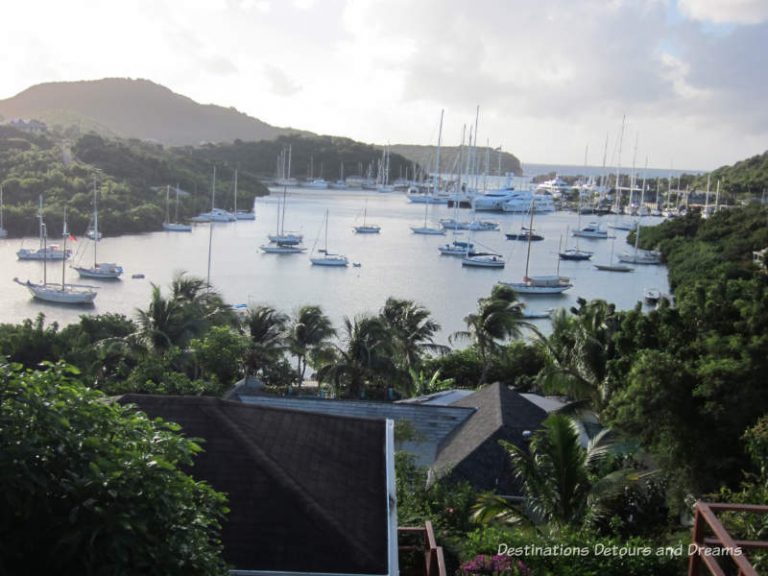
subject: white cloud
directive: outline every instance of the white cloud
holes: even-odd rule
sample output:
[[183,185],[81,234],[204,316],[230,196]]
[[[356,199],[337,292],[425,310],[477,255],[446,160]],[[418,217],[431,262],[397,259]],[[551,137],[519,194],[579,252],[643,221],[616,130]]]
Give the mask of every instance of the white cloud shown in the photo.
[[680,12],[692,19],[720,24],[758,24],[768,21],[768,2],[764,0],[677,0]]

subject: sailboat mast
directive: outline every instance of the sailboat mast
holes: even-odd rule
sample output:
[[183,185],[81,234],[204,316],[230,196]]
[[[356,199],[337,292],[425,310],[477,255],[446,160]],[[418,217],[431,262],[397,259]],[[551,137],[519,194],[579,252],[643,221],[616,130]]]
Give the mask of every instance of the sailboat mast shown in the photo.
[[178,218],[179,198],[179,185],[177,182],[175,193],[175,219],[174,217],[175,222],[179,222]]
[[39,208],[38,212],[39,226],[39,248],[45,248],[46,246],[44,239],[46,232],[44,228],[43,213],[43,198],[41,194],[39,197]]
[[166,194],[166,211],[165,222],[168,223],[170,222],[170,213],[169,209],[170,195],[170,185],[167,185]]
[[238,183],[238,173],[237,169],[235,169],[234,178],[234,212],[237,213],[237,203]]
[[0,234],[2,234],[3,226],[3,188],[1,184],[0,186]]
[[214,164],[213,168],[212,183],[212,212],[215,208],[215,204],[216,182],[216,167]]
[[621,210],[620,176],[621,160],[623,141],[624,132],[625,128],[625,120],[626,116],[624,115],[622,119],[622,123],[618,147],[617,163],[616,174],[616,210],[618,214]]
[[[97,245],[99,240],[98,221],[97,195],[96,181],[94,177],[94,242],[94,268],[97,264]],[[66,207],[65,209],[65,227],[66,225]],[[66,242],[66,231],[65,233],[65,244]]]
[[[63,248],[64,256],[62,259],[62,267],[61,288],[63,292],[65,285],[66,258],[66,250],[68,234],[67,225],[67,209],[65,205],[64,210],[63,233]],[[94,247],[96,243],[94,240]],[[94,237],[97,238],[97,236]]]
[[208,288],[212,287],[211,286],[211,273],[212,251],[212,242],[213,234],[214,222],[210,222],[209,227],[208,257],[207,264],[207,276],[206,283]]
[[524,281],[528,281],[529,267],[533,230],[534,204],[534,200],[532,200],[530,208],[530,217],[528,235],[527,255],[526,262],[525,276]]
[[328,220],[329,214],[328,210],[326,210],[325,221],[325,235],[324,248],[324,252],[327,256],[328,238]]
[[440,177],[440,155],[441,141],[443,122],[444,113],[444,109],[442,109],[440,118],[438,138],[436,153],[435,168],[435,176],[433,190],[434,197],[436,197],[438,192],[438,185]]

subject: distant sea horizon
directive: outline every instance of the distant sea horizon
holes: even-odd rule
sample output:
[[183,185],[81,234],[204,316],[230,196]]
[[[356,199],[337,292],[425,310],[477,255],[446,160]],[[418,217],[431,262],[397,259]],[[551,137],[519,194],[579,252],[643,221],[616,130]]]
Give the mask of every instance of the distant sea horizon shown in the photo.
[[[616,174],[616,166],[593,166],[558,164],[521,163],[524,177],[533,177],[545,174],[554,173],[560,176],[599,176],[603,174]],[[648,168],[635,166],[635,171],[638,177],[655,178],[679,177],[684,174],[703,174],[708,171],[703,170],[658,168]],[[619,168],[622,174],[629,174],[632,170],[632,166]]]

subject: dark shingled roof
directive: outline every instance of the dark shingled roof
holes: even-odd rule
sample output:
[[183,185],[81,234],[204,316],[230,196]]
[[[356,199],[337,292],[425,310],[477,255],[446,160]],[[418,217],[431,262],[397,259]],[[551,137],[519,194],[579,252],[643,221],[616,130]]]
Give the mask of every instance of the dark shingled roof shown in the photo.
[[224,559],[237,569],[255,570],[382,574],[388,571],[388,521],[386,467],[386,425],[384,420],[357,419],[253,406],[206,397],[159,396],[129,394],[121,397],[118,402],[134,404],[149,416],[177,422],[187,436],[203,439],[204,452],[196,456],[190,472],[195,479],[206,481],[217,490],[227,493],[231,510],[223,524]]
[[451,405],[476,408],[475,413],[442,445],[432,469],[436,478],[447,477],[453,480],[468,481],[473,487],[483,490],[496,490],[502,494],[514,494],[518,492],[513,481],[506,452],[499,444],[499,440],[506,440],[520,446],[525,446],[523,431],[536,431],[547,416],[547,412],[508,387],[495,383],[482,388],[475,393],[456,402]]

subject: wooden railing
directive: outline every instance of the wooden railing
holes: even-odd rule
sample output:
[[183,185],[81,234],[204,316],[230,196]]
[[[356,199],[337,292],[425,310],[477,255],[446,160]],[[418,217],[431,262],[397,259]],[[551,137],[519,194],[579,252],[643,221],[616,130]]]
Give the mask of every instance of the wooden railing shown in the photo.
[[[768,550],[768,541],[735,540],[716,516],[716,512],[734,512],[756,514],[768,514],[768,506],[713,503],[698,501],[695,507],[695,518],[693,532],[693,543],[689,552],[689,576],[725,576],[726,572],[720,564],[719,558],[734,566],[739,576],[758,576],[757,572],[744,553],[749,550]],[[709,531],[713,536],[705,535]],[[707,572],[702,571],[705,567]]]
[[[408,576],[447,576],[443,548],[437,545],[431,522],[427,521],[424,526],[414,527],[402,527],[398,528],[400,559],[401,557],[401,574]],[[418,557],[414,565],[409,565],[406,560],[414,556]],[[423,554],[423,561],[420,560]]]

